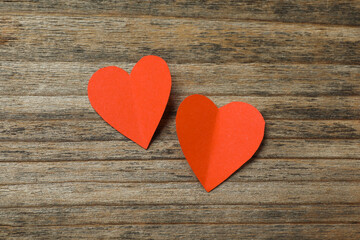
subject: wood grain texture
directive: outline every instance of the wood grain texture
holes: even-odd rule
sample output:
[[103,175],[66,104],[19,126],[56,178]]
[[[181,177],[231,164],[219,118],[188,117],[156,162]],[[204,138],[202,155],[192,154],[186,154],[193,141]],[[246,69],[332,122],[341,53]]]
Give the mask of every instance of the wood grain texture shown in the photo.
[[[178,140],[154,141],[150,146],[148,150],[145,150],[128,139],[121,141],[100,141],[78,142],[1,142],[0,149],[0,153],[2,157],[0,161],[50,161],[73,160],[122,160],[129,159],[133,160],[140,159],[180,159],[184,158]],[[360,151],[360,143],[358,139],[354,140],[350,139],[337,139],[333,140],[321,139],[265,139],[257,152],[255,156],[261,158],[345,158],[359,159]]]
[[303,0],[294,1],[290,0],[284,1],[280,0],[254,1],[249,0],[241,1],[234,0],[230,1],[209,0],[207,1],[196,0],[170,1],[161,0],[149,1],[112,1],[108,0],[104,1],[83,1],[73,0],[67,1],[63,0],[53,1],[40,0],[35,2],[30,0],[14,1],[3,1],[0,6],[0,10],[16,13],[31,13],[35,12],[43,14],[77,14],[84,15],[85,13],[95,15],[142,16],[161,16],[166,17],[220,19],[244,20],[280,21],[285,22],[337,24],[360,25],[360,2],[351,0],[317,0],[313,1]]
[[[0,141],[35,141],[39,142],[52,141],[102,141],[125,140],[126,138],[101,119],[89,120],[86,119],[82,120],[70,119],[63,120],[7,120],[0,122]],[[265,138],[274,139],[304,139],[308,138],[315,139],[359,139],[360,135],[360,120],[273,120],[267,120],[266,127]],[[158,129],[155,134],[154,141],[169,140],[177,139],[176,132],[175,117],[170,117],[160,122]]]
[[217,238],[218,239],[233,239],[237,238],[254,239],[267,239],[271,236],[277,239],[287,239],[289,238],[302,239],[342,239],[344,232],[349,239],[356,239],[359,234],[359,229],[357,225],[351,224],[341,224],[337,225],[327,224],[300,225],[286,224],[276,224],[272,225],[262,224],[259,225],[247,224],[234,225],[236,224],[204,225],[196,224],[192,225],[186,224],[177,225],[172,224],[156,225],[129,225],[112,225],[78,226],[32,227],[4,227],[2,232],[0,232],[0,237],[6,238],[21,239],[46,238],[77,239],[82,238],[86,232],[87,239],[162,239],[170,238],[193,239],[200,236],[201,239]]
[[[358,83],[360,76],[360,66],[324,64],[319,65],[293,64],[262,64],[255,63],[251,64],[169,64],[172,77],[172,95],[178,95],[203,94],[207,95],[270,96],[284,95],[289,96],[307,96],[311,97],[322,96],[352,96],[360,94],[360,87]],[[4,80],[0,86],[0,94],[12,96],[87,96],[87,82],[95,71],[106,66],[118,66],[130,72],[135,63],[117,62],[97,62],[93,63],[73,62],[23,62],[1,61],[2,70],[0,76]]]
[[251,62],[270,63],[330,63],[355,65],[360,63],[360,29],[356,27],[304,25],[263,22],[203,20],[142,18],[133,18],[90,16],[83,17],[61,16],[30,16],[3,15],[1,19],[1,30],[2,46],[0,50],[0,61],[36,61],[65,62],[79,61],[83,62],[116,61],[136,62],[145,55],[151,54],[161,56],[170,63],[247,63]]
[[[156,182],[160,183],[173,182],[198,182],[185,159],[180,160],[134,160],[112,161],[89,161],[77,162],[73,161],[51,162],[0,162],[0,168],[8,170],[0,172],[0,185],[5,185],[46,183],[87,182],[90,184],[93,182],[125,183],[148,182]],[[277,159],[255,159],[250,161],[228,179],[229,182],[276,181],[360,181],[360,176],[356,170],[360,167],[360,160],[348,159],[283,159],[280,161]]]
[[[253,205],[134,205],[130,206],[126,205],[107,205],[61,206],[6,208],[2,208],[0,212],[0,218],[5,220],[1,223],[6,226],[18,227],[25,226],[64,226],[69,225],[68,219],[71,219],[71,225],[99,225],[103,224],[110,225],[143,224],[162,224],[166,222],[173,224],[279,224],[284,223],[301,224],[305,223],[309,224],[314,223],[345,223],[350,224],[356,222],[360,222],[360,207],[355,205],[332,204],[328,205],[321,204],[317,205],[294,205],[290,204],[280,205],[270,205],[266,204],[260,205]],[[137,211],[136,215],[132,214]]]
[[360,204],[359,182],[338,181],[326,182],[298,182],[276,181],[269,181],[265,182],[223,182],[220,187],[213,190],[210,196],[202,187],[199,182],[178,182],[156,183],[141,182],[139,183],[118,183],[106,182],[80,183],[82,182],[27,184],[0,186],[0,196],[1,198],[0,207],[29,207],[59,205],[89,205],[93,204],[97,205],[118,204],[130,205],[167,204],[181,204],[185,205],[194,204],[284,204]]
[[[262,114],[265,119],[273,120],[277,119],[296,120],[360,120],[360,96],[343,96],[313,97],[281,96],[269,97],[247,96],[210,96],[209,98],[220,107],[225,105],[230,102],[235,101],[246,102],[256,107]],[[87,96],[5,96],[0,99],[0,105],[5,106],[0,113],[0,120],[35,120],[74,119],[98,120],[102,118],[92,109]],[[180,103],[187,97],[170,95],[169,102],[164,114],[164,119],[168,119],[175,116]]]
[[[0,230],[1,239],[360,239],[360,1],[346,0],[316,0],[220,1],[216,0],[132,1],[33,0],[11,1],[0,0]],[[195,93],[207,95],[220,107],[232,101],[249,102],[260,110],[266,121],[265,139],[254,157],[211,193],[206,193],[185,160],[176,136],[175,117],[178,106],[185,97]],[[114,65],[129,71],[140,58],[149,54],[159,55],[167,61],[172,75],[172,89],[169,104],[151,143],[149,150],[145,151],[109,126],[92,109],[87,98],[87,81],[98,68]]]

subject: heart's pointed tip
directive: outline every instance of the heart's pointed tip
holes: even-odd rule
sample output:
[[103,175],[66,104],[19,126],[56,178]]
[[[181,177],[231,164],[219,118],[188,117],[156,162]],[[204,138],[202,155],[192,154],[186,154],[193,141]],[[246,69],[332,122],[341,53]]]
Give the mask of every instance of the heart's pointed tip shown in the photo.
[[207,193],[208,192],[209,193],[210,192],[215,188],[217,187],[215,186],[211,186],[203,185],[203,186]]
[[148,149],[149,145],[148,145],[137,143],[139,146],[146,150]]
[[146,151],[149,147],[150,143],[150,141],[145,141],[147,142],[142,141],[142,142],[137,141],[133,141],[136,143],[141,147],[145,149]]

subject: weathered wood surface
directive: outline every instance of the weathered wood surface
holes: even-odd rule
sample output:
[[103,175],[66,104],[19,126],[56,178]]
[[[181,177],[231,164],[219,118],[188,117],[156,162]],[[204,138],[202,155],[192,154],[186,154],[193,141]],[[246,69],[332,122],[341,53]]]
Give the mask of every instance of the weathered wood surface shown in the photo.
[[[52,120],[48,121],[38,120],[5,120],[0,123],[0,141],[35,141],[39,142],[52,141],[105,141],[124,140],[126,138],[101,119],[87,120],[66,119],[64,120]],[[358,139],[360,136],[360,120],[267,120],[266,127],[265,138],[280,139],[301,139],[305,138],[318,139]],[[176,139],[176,132],[175,117],[170,117],[161,121],[155,136],[156,140],[172,140]]]
[[58,14],[68,15],[79,14],[84,15],[89,14],[94,15],[129,16],[150,17],[154,16],[188,18],[222,19],[241,20],[256,20],[271,21],[294,22],[302,23],[307,22],[314,23],[337,24],[360,25],[360,5],[359,1],[353,0],[300,0],[294,1],[270,0],[266,1],[252,0],[239,1],[235,0],[230,1],[212,0],[206,1],[194,0],[172,1],[161,0],[149,1],[133,1],[129,0],[119,1],[113,1],[109,0],[101,1],[89,1],[67,0],[50,1],[42,0],[35,2],[31,0],[13,1],[7,1],[1,0],[0,11],[9,12],[14,14],[25,13]]
[[[304,205],[293,204],[273,205],[269,204],[241,205],[164,205],[158,204],[156,205],[83,205],[63,206],[29,207],[13,207],[3,208],[0,212],[0,217],[4,220],[3,225],[15,227],[18,226],[51,226],[66,225],[66,219],[71,219],[71,224],[76,225],[95,225],[104,224],[115,225],[130,224],[164,224],[164,222],[175,224],[198,224],[274,224],[291,223],[295,224],[312,223],[338,223],[349,224],[355,221],[360,221],[360,207],[353,205],[335,204],[331,204],[331,208],[326,205],[302,204]],[[132,214],[137,211],[136,215]]]
[[[255,63],[251,64],[168,64],[173,78],[172,95],[187,95],[196,93],[209,95],[268,96],[277,96],[281,95],[292,96],[352,96],[360,94],[360,87],[358,83],[360,76],[360,65],[345,65],[323,64],[318,65],[300,64],[262,64]],[[0,78],[3,79],[0,89],[0,95],[13,95],[42,96],[86,96],[88,80],[97,69],[110,65],[120,66],[130,72],[135,63],[117,62],[97,62],[93,63],[73,62],[25,62],[3,61],[1,67]]]
[[[180,159],[184,158],[178,140],[157,140],[156,137],[148,150],[144,150],[139,146],[129,140],[115,141],[98,141],[76,142],[1,142],[0,151],[2,158],[0,161],[50,161],[73,160],[124,160],[129,159],[133,160],[140,159]],[[360,141],[357,139],[334,139],[330,140],[326,139],[264,139],[262,144],[257,152],[255,156],[259,158],[343,158],[358,159],[360,154]]]
[[85,239],[164,239],[172,238],[181,239],[193,239],[197,238],[204,239],[238,239],[269,239],[269,235],[275,239],[285,240],[290,238],[299,239],[313,239],[317,240],[328,239],[342,239],[345,233],[348,239],[357,239],[360,233],[358,225],[350,224],[314,224],[308,225],[300,224],[260,224],[256,225],[252,224],[220,224],[216,225],[212,224],[159,224],[155,225],[139,224],[110,225],[85,225],[38,227],[3,227],[4,231],[0,232],[0,237],[7,238],[21,236],[21,239],[32,239],[37,238],[50,239],[54,238],[69,239],[76,239],[83,238],[85,232],[87,236]]
[[210,196],[205,190],[200,188],[200,182],[177,182],[155,183],[143,182],[131,183],[95,182],[87,183],[55,183],[8,185],[4,186],[0,186],[0,194],[1,200],[0,207],[42,206],[55,205],[119,204],[201,204],[308,204],[326,204],[339,203],[358,204],[360,201],[359,182],[340,181],[309,182],[268,181],[266,182],[224,182],[220,187],[215,189]]
[[[209,98],[220,107],[232,101],[240,101],[249,103],[258,108],[261,112],[265,119],[273,120],[277,119],[306,120],[360,120],[360,96],[326,96],[321,97],[275,96],[268,97],[258,96],[210,96]],[[29,120],[78,119],[90,120],[101,119],[101,117],[92,109],[87,96],[5,96],[0,99],[0,105],[4,106],[0,115],[0,120]],[[186,96],[177,96],[171,95],[164,115],[164,119],[169,119],[169,117],[175,117],[177,109]]]
[[[343,0],[289,1],[276,0],[262,1],[161,1],[88,1],[70,0],[50,1],[40,0],[0,1],[0,239],[89,239],[93,238],[158,239],[360,239],[360,1]],[[180,102],[187,96],[195,93],[207,95],[220,107],[234,100],[247,102],[258,108],[265,117],[266,129],[264,142],[254,157],[211,193],[206,193],[197,180],[183,156],[176,136],[175,115]],[[148,54],[160,55],[169,63],[173,84],[169,103],[159,127],[148,150],[144,150],[120,134],[102,120],[91,107],[86,96],[88,79],[100,67],[115,65],[130,71],[139,58]]]
[[356,26],[327,26],[290,24],[267,22],[201,20],[196,21],[189,19],[137,18],[93,16],[57,16],[29,15],[21,16],[4,14],[1,18],[2,46],[0,50],[0,61],[64,61],[68,62],[77,61],[86,62],[109,61],[121,61],[136,62],[145,55],[153,54],[161,56],[170,63],[246,63],[250,62],[271,63],[331,63],[356,65],[360,63],[360,29]]
[[[101,161],[88,161],[78,162],[72,161],[50,162],[0,162],[0,168],[8,170],[0,172],[0,185],[32,184],[41,183],[92,182],[124,183],[149,182],[157,183],[176,182],[197,182],[197,179],[184,159],[178,160],[145,160]],[[250,161],[227,180],[228,182],[278,181],[360,181],[360,175],[354,169],[360,168],[360,160],[346,159],[283,159],[280,161],[277,159],[258,159]]]

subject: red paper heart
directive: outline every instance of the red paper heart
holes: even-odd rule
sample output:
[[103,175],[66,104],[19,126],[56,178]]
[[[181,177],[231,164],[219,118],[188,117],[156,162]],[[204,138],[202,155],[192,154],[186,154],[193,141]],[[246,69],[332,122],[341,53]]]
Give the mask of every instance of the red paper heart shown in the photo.
[[166,63],[162,58],[155,56],[144,56],[133,68],[130,75],[123,69],[113,66],[102,68],[95,72],[89,81],[88,86],[88,95],[91,105],[102,118],[118,131],[144,148],[147,149],[162,116],[169,98],[171,87],[171,77],[169,69]]
[[260,112],[254,107],[246,103],[240,102],[232,102],[218,109],[214,103],[206,97],[201,95],[193,95],[186,98],[179,107],[176,118],[176,128],[179,141],[184,154],[193,171],[207,192],[209,192],[225,180],[251,158],[260,145],[264,135],[265,122]]

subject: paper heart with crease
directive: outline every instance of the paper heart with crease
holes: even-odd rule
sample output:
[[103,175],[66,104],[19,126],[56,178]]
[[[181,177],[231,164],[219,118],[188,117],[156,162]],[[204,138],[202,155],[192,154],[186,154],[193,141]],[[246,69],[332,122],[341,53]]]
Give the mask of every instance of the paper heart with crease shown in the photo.
[[193,95],[186,98],[179,106],[176,118],[176,129],[179,141],[183,152],[191,168],[207,192],[209,192],[225,180],[252,157],[259,147],[264,136],[265,122],[260,112],[254,107],[249,104],[241,102],[232,102],[220,108],[218,108],[211,100],[204,96],[200,95]]
[[135,65],[130,74],[120,68],[113,66],[102,68],[93,74],[88,83],[88,95],[90,103],[97,113],[108,123],[118,131],[144,148],[147,149],[150,143],[152,137],[158,125],[166,107],[169,98],[171,87],[171,75],[168,67],[166,63],[162,58],[155,56],[145,56]]

